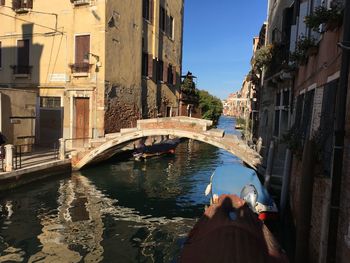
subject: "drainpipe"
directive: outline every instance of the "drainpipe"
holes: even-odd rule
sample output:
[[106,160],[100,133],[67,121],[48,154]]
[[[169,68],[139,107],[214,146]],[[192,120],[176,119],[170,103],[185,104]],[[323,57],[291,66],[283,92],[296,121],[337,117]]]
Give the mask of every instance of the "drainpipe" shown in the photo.
[[332,185],[331,192],[331,201],[330,210],[328,239],[327,262],[336,262],[337,250],[337,239],[338,231],[341,190],[343,166],[344,140],[345,130],[346,112],[347,90],[349,74],[350,50],[343,46],[344,45],[348,46],[350,42],[350,1],[346,0],[345,4],[343,24],[343,43],[340,44],[343,48],[342,53],[342,60],[339,83],[336,96],[336,100],[334,134],[333,157],[332,176],[331,181]]

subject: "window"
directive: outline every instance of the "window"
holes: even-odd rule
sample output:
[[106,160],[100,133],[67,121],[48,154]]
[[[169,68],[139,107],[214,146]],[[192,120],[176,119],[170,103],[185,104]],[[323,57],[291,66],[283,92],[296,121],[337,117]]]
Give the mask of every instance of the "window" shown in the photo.
[[276,106],[280,106],[281,98],[281,93],[279,92],[277,93],[276,94]]
[[30,74],[29,58],[30,54],[30,43],[28,39],[24,39],[26,40],[18,40],[17,43],[17,64],[18,65],[14,66],[14,74]]
[[158,60],[157,67],[157,81],[162,81],[164,80],[163,76],[164,64],[162,60]]
[[81,72],[88,72],[90,67],[89,61],[90,45],[90,35],[80,35],[75,37],[75,55],[74,72],[78,73]]
[[5,4],[5,0],[0,0],[0,6],[4,6]]
[[172,40],[174,37],[174,19],[171,15],[168,19],[168,35]]
[[279,136],[279,132],[280,120],[280,112],[281,111],[277,110],[275,112],[275,116],[274,131],[274,136]]
[[164,33],[166,30],[166,12],[164,7],[160,6],[159,22],[159,26],[160,30],[162,30]]
[[321,115],[320,125],[319,129],[322,136],[321,147],[322,149],[323,171],[326,176],[331,176],[331,168],[333,147],[334,125],[335,115],[336,93],[338,87],[338,83],[339,79],[336,79],[331,82],[327,83],[324,89],[323,94],[322,106]]
[[148,54],[143,52],[142,57],[142,76],[148,76]]
[[40,107],[43,108],[49,108],[54,109],[61,108],[61,98],[59,97],[40,97]]
[[154,21],[153,20],[153,0],[143,0],[143,11],[142,9],[143,14],[143,18],[149,21],[150,22]]
[[12,3],[12,8],[17,12],[22,11],[26,11],[23,9],[32,9],[33,7],[33,0],[13,0]]
[[289,90],[285,90],[284,92],[283,90],[283,106],[285,106],[285,107],[289,106],[289,102],[290,92]]
[[169,64],[167,73],[167,83],[172,84],[173,84],[174,80],[173,67],[171,64]]

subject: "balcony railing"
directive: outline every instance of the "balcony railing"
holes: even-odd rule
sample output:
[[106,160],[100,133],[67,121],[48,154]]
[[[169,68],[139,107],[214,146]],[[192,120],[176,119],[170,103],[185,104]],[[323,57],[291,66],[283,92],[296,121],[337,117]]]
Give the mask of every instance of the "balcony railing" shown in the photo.
[[88,74],[90,71],[93,64],[85,63],[74,63],[69,65],[73,74]]
[[11,67],[13,71],[13,75],[18,76],[26,76],[26,77],[31,75],[32,71],[32,66],[15,65],[12,65]]
[[33,7],[33,0],[13,0],[12,5],[13,10],[17,13],[26,13],[30,11]]
[[75,6],[85,5],[89,5],[91,1],[89,0],[71,0],[71,1],[74,5]]

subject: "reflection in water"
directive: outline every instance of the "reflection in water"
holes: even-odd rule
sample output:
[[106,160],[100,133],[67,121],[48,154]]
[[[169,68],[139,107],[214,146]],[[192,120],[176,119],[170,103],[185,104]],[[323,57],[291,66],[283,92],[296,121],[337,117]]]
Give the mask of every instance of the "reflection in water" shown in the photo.
[[147,160],[147,162],[139,162],[129,161],[121,163],[109,163],[77,173],[73,173],[68,179],[37,183],[17,190],[13,193],[7,193],[6,198],[0,198],[0,261],[27,262],[166,262],[176,261],[181,245],[198,217],[200,217],[208,200],[203,193],[211,174],[216,167],[224,163],[238,161],[232,156],[211,146],[192,141],[186,141],[178,146],[176,155]]

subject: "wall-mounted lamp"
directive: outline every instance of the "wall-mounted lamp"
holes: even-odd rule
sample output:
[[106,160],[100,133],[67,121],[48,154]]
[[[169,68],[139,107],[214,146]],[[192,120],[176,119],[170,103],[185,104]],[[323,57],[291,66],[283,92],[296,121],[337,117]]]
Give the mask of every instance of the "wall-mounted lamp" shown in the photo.
[[99,67],[101,67],[102,66],[100,61],[100,57],[97,55],[90,52],[89,52],[85,54],[84,57],[84,62],[87,63],[89,62],[89,55],[90,55],[96,59],[96,67],[95,71],[97,72],[99,71]]

